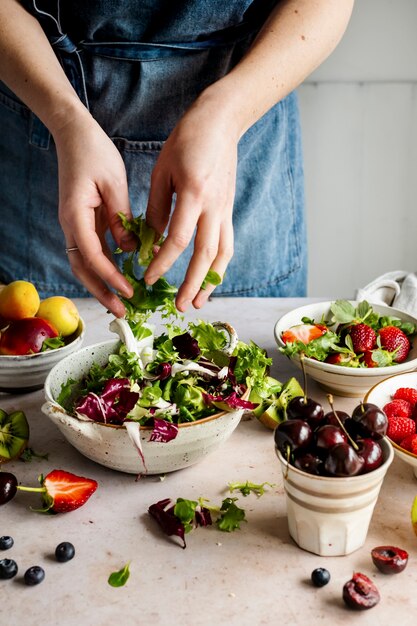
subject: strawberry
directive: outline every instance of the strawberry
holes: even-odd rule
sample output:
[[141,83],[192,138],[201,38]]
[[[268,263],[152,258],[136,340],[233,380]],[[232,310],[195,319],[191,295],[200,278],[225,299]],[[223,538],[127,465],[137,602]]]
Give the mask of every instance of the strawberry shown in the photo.
[[417,389],[413,388],[409,388],[403,387],[398,389],[397,389],[393,396],[393,399],[402,399],[407,401],[413,406],[417,404]]
[[326,363],[345,366],[350,364],[354,364],[356,357],[355,353],[332,353],[327,356],[325,360]]
[[395,352],[394,361],[401,364],[407,357],[411,347],[410,341],[404,332],[400,328],[393,326],[386,326],[379,330],[378,335],[379,335],[382,347],[390,352]]
[[395,399],[385,405],[383,409],[386,414],[388,419],[390,419],[393,417],[400,417],[411,418],[413,408],[411,404],[405,400],[399,399]]
[[44,489],[44,500],[48,510],[55,513],[68,512],[76,509],[83,505],[95,491],[98,485],[95,480],[78,476],[69,472],[62,470],[53,470],[43,478],[41,477],[40,482]]
[[364,363],[366,367],[371,368],[378,367],[378,363],[377,362],[373,360],[373,351],[369,350],[368,350],[363,353],[363,355],[360,361]]
[[293,326],[282,333],[281,337],[284,343],[292,343],[298,341],[307,344],[313,340],[318,338],[325,334],[328,329],[325,325],[321,324],[312,324],[304,323],[297,325]]
[[400,446],[413,454],[417,455],[417,434],[411,434],[406,437],[400,442]]
[[353,348],[356,353],[360,353],[371,350],[374,348],[376,341],[376,333],[371,327],[364,323],[359,323],[350,327],[349,332],[352,342]]
[[388,427],[386,435],[393,441],[398,444],[402,441],[408,436],[416,433],[416,423],[412,419],[404,417],[392,417],[388,422]]

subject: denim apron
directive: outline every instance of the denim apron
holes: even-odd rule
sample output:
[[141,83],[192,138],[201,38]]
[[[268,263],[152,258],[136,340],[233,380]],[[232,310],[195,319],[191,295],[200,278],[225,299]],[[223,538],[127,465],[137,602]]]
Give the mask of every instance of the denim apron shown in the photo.
[[[164,142],[183,113],[203,89],[227,73],[244,55],[275,3],[267,0],[211,0],[189,0],[168,3],[173,16],[166,15],[167,4],[162,1],[119,0],[121,12],[116,11],[117,0],[61,3],[57,0],[27,0],[23,4],[40,22],[69,79],[83,102],[110,137],[120,152],[126,167],[132,211],[136,215],[146,210],[151,173]],[[294,92],[269,111],[243,135],[239,143],[236,191],[233,214],[235,253],[228,267],[223,284],[216,289],[215,295],[232,296],[284,297],[306,295],[306,239],[304,215],[303,175],[298,109]],[[0,201],[2,220],[0,259],[0,283],[18,279],[29,280],[36,285],[42,297],[58,294],[76,297],[89,295],[72,274],[64,251],[65,240],[57,219],[58,198],[56,153],[52,138],[43,124],[4,84],[0,83]],[[167,279],[178,285],[182,282],[192,251],[191,244],[167,274]],[[159,5],[161,10],[149,13],[142,8]],[[85,31],[77,32],[82,26],[83,4],[85,8]]]

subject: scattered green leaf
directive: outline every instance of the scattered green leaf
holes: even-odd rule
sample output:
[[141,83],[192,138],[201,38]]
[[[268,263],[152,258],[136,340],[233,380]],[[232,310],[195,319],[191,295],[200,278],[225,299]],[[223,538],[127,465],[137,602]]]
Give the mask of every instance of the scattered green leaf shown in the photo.
[[111,573],[108,579],[108,584],[114,587],[119,587],[124,586],[129,578],[130,574],[129,566],[131,565],[129,561],[121,570]]

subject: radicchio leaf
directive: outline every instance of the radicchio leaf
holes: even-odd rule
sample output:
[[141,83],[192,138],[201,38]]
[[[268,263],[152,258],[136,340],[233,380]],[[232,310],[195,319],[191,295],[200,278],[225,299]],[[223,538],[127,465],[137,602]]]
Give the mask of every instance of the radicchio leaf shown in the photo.
[[156,503],[150,506],[148,510],[149,514],[156,520],[165,534],[169,536],[178,536],[183,543],[183,549],[186,548],[184,524],[173,514],[174,506],[169,506],[173,502],[168,498]]
[[192,337],[190,333],[187,332],[183,334],[173,337],[172,342],[174,347],[182,359],[194,359],[200,355],[200,349],[197,340]]
[[195,521],[197,526],[205,527],[209,525],[212,525],[212,519],[211,514],[209,509],[205,507],[200,507],[196,509],[195,514]]
[[139,393],[130,391],[130,384],[128,378],[120,379],[116,379],[112,378],[107,381],[101,394],[96,394],[90,391],[75,408],[76,412],[94,421],[115,424],[122,424],[128,413],[132,410],[139,398]]
[[154,427],[150,437],[150,441],[155,442],[161,442],[165,443],[175,439],[178,434],[179,430],[178,426],[163,419],[154,418]]

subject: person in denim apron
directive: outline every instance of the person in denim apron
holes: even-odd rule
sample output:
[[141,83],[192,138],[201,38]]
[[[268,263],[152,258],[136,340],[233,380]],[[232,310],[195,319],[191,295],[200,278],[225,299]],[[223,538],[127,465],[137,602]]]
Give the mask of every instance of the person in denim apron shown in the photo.
[[[236,140],[228,158],[212,164],[208,194],[215,209],[197,215],[192,212],[206,190],[185,186],[187,161],[197,161],[204,150],[206,122],[199,124],[200,96],[210,103],[210,86],[220,85],[253,46],[268,17],[282,7],[284,21],[296,20],[308,3],[264,0],[194,0],[167,3],[162,0],[106,0],[61,2],[57,0],[24,0],[21,4],[39,23],[66,75],[63,79],[50,60],[51,72],[58,76],[57,93],[67,78],[98,127],[91,136],[87,119],[85,146],[80,132],[78,146],[82,157],[109,154],[104,166],[109,178],[84,201],[93,211],[83,212],[71,206],[71,186],[79,174],[66,137],[66,122],[55,123],[54,113],[43,119],[44,107],[37,102],[38,84],[30,91],[22,83],[31,79],[31,59],[18,58],[16,72],[0,68],[0,144],[0,202],[2,209],[2,245],[0,253],[0,283],[20,279],[34,282],[42,297],[59,294],[77,298],[92,293],[118,316],[124,309],[109,287],[129,296],[130,287],[100,250],[110,257],[104,234],[109,224],[117,245],[128,251],[133,244],[116,219],[117,211],[135,215],[147,212],[147,220],[159,233],[164,231],[172,214],[167,238],[145,276],[150,285],[162,274],[180,287],[177,306],[184,311],[191,302],[199,308],[213,289],[200,292],[198,287],[210,266],[225,277],[215,295],[230,296],[305,296],[307,255],[303,190],[303,174],[298,111],[294,90],[253,117]],[[11,49],[27,16],[14,0],[7,0],[8,33],[2,34]],[[220,156],[228,130],[225,126],[208,135],[206,143],[213,153],[213,141],[218,141]],[[346,26],[353,0],[345,1],[332,48]],[[242,84],[242,112],[246,111],[248,99],[257,99]],[[33,58],[44,44],[39,33],[34,30]],[[118,150],[117,158],[108,147],[101,128]],[[173,147],[181,158],[171,172]],[[195,116],[194,131],[190,141],[190,117]],[[185,155],[177,147],[187,137]],[[127,189],[120,182],[126,170]],[[194,244],[188,245],[197,225]],[[229,179],[217,187],[218,179]]]

